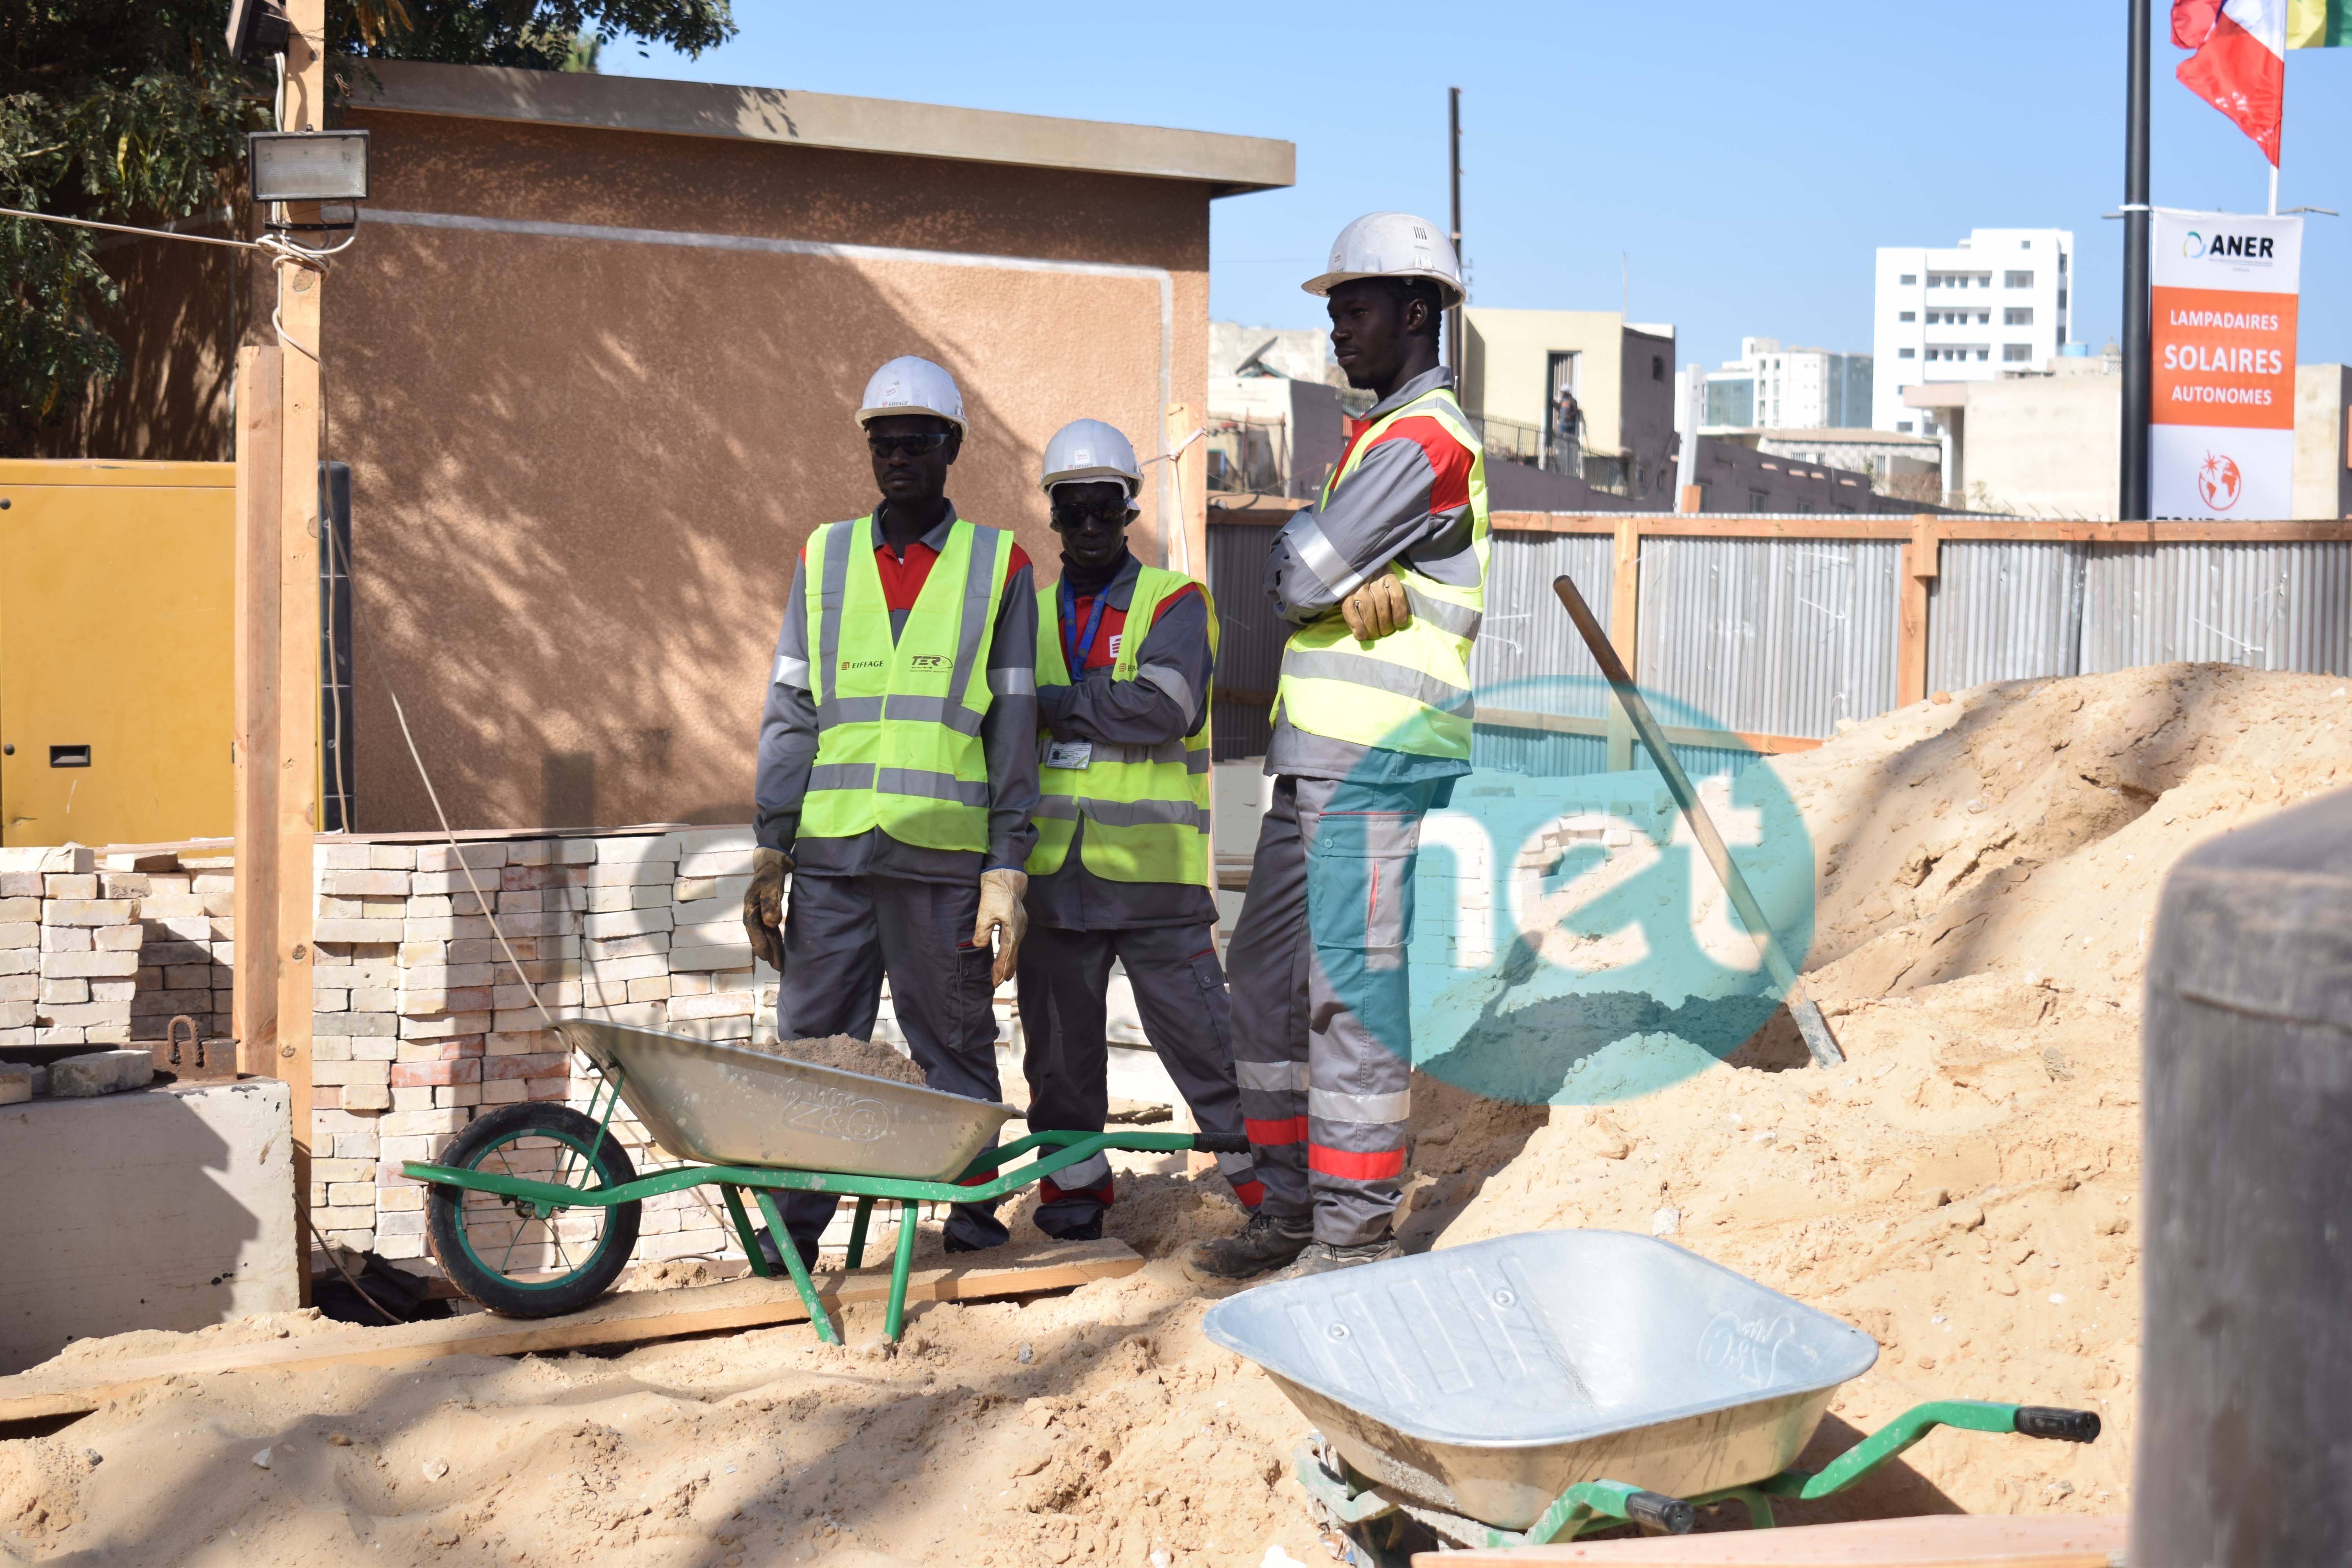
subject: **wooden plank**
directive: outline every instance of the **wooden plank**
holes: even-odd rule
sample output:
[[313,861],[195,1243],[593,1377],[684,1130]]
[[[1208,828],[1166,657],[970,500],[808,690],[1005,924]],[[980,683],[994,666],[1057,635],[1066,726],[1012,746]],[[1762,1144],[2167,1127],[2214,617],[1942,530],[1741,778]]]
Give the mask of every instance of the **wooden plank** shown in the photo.
[[238,1070],[253,1076],[277,1075],[277,968],[275,858],[252,852],[264,839],[274,839],[277,817],[277,701],[280,601],[277,551],[280,517],[282,397],[282,353],[274,346],[241,349],[236,374],[236,695],[234,834],[246,849],[234,887],[233,931],[240,944],[233,997],[233,1026]]
[[[278,563],[279,608],[276,826],[269,850],[275,859],[278,1073],[289,1085],[291,1107],[296,1262],[305,1306],[309,1297],[309,1215],[313,1139],[313,847],[318,818],[319,481],[323,271],[314,267],[282,265],[276,267],[284,385]],[[327,105],[324,64],[325,0],[289,0],[289,34],[285,66],[285,130],[321,130]],[[316,223],[315,203],[289,206],[289,222]]]
[[[1640,521],[1627,515],[1615,521],[1611,582],[1610,642],[1627,671],[1639,679],[1637,626],[1639,599],[1639,574],[1642,526]],[[1613,693],[1608,699],[1608,716],[1605,734],[1606,767],[1609,772],[1625,772],[1633,767],[1633,733],[1630,719]]]
[[[390,1367],[457,1355],[506,1356],[645,1342],[688,1335],[742,1330],[806,1321],[805,1310],[789,1280],[747,1278],[719,1284],[609,1296],[589,1310],[560,1318],[519,1321],[480,1312],[446,1321],[376,1328],[351,1327],[260,1343],[34,1371],[0,1378],[0,1422],[87,1413],[112,1399],[173,1376],[193,1377],[267,1371],[299,1372],[341,1366]],[[1133,1274],[1144,1260],[1122,1241],[1053,1243],[1002,1260],[917,1270],[909,1278],[908,1302],[969,1300],[1032,1294]],[[830,1310],[887,1300],[891,1269],[886,1265],[833,1278],[818,1293]]]
[[1413,1568],[1526,1568],[1543,1563],[1627,1564],[1645,1568],[2108,1568],[2128,1546],[2128,1519],[2111,1515],[1962,1515],[1955,1514],[1578,1543],[1416,1554]]
[[1929,583],[1936,575],[1939,542],[1932,531],[1922,527],[1905,542],[1898,586],[1899,598],[1897,633],[1895,706],[1900,707],[1923,700],[1927,694],[1927,676]]

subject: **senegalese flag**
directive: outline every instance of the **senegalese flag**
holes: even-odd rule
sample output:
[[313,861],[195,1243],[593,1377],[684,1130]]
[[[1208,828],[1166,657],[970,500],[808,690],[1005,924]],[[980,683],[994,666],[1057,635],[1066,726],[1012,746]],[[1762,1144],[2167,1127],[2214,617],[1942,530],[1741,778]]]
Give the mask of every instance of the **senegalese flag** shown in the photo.
[[2285,40],[2286,47],[2352,47],[2352,0],[2289,0]]
[[2171,21],[2174,45],[2197,51],[2177,68],[2176,78],[2241,127],[2277,165],[2283,118],[2284,54],[2290,47],[2352,46],[2352,0],[2174,0]]

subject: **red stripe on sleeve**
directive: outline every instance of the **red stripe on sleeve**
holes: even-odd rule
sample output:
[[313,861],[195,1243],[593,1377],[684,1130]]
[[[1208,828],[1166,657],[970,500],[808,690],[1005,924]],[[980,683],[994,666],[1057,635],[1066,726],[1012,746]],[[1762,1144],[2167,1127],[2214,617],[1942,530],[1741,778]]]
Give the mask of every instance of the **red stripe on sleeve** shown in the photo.
[[1469,501],[1469,479],[1475,456],[1436,418],[1424,416],[1401,419],[1388,428],[1374,445],[1400,439],[1412,441],[1422,448],[1433,469],[1431,512],[1442,513],[1466,506]]
[[1402,1174],[1405,1155],[1403,1149],[1368,1153],[1334,1150],[1309,1142],[1307,1162],[1310,1171],[1348,1180],[1369,1181],[1394,1178]]
[[1153,624],[1172,606],[1181,602],[1185,597],[1198,594],[1198,584],[1188,583],[1160,602],[1153,612]]

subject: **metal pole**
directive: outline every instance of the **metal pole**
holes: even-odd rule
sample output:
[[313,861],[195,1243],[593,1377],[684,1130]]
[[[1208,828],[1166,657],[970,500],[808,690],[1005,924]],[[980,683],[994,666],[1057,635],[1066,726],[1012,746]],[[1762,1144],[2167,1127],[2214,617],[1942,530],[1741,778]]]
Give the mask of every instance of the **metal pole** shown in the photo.
[[2128,50],[2122,347],[2124,377],[2118,517],[2126,521],[2146,521],[2149,509],[2150,326],[2149,95],[2151,0],[2131,0]]
[[[1461,163],[1460,88],[1449,87],[1450,240],[1458,266],[1463,264]],[[1458,304],[1448,310],[1445,330],[1445,354],[1454,391],[1458,398],[1463,385],[1464,358],[1461,351],[1462,309]]]

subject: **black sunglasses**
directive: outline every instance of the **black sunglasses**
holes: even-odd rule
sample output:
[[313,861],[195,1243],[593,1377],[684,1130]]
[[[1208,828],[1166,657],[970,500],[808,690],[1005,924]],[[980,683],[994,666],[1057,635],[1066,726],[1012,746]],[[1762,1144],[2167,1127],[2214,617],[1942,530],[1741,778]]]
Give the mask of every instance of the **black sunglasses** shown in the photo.
[[1129,504],[1122,500],[1112,502],[1054,502],[1050,508],[1053,525],[1056,527],[1076,527],[1091,521],[1115,526],[1124,525],[1129,519]]
[[866,437],[869,449],[875,457],[887,458],[895,454],[909,457],[924,456],[940,448],[950,439],[947,431],[919,434],[892,436],[870,435]]

